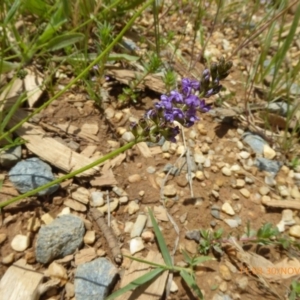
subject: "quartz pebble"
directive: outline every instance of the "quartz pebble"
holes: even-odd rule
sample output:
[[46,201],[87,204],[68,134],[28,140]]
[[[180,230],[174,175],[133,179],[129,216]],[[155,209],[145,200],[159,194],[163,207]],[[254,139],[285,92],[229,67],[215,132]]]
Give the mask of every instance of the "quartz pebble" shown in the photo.
[[129,221],[125,223],[124,232],[127,233],[131,232],[132,229],[134,224],[134,223]]
[[250,196],[250,192],[245,188],[243,188],[239,190],[242,195],[246,198],[249,198]]
[[2,264],[7,265],[11,264],[11,262],[12,264],[15,258],[15,254],[13,252],[9,254],[8,255],[2,258]]
[[293,211],[289,209],[286,209],[282,211],[282,221],[283,221],[285,225],[289,225],[290,226],[295,224],[296,223],[293,216]]
[[134,201],[130,201],[130,202],[127,207],[127,212],[128,210],[129,215],[131,215],[135,213],[139,210],[139,205]]
[[127,204],[129,200],[127,196],[124,196],[119,198],[119,202],[122,204]]
[[290,191],[291,198],[292,196],[294,199],[298,199],[299,201],[300,197],[300,193],[299,190],[297,186],[294,186]]
[[119,204],[119,200],[116,198],[112,198],[110,202],[101,207],[96,208],[101,212],[104,213],[108,212],[108,208],[110,212],[112,212],[116,210]]
[[178,291],[178,287],[174,280],[173,279],[171,285],[170,290],[171,293],[176,293]]
[[202,181],[205,180],[204,173],[201,171],[196,171],[195,176],[198,180]]
[[49,266],[47,270],[45,271],[45,275],[53,279],[58,279],[60,280],[60,284],[63,285],[67,282],[68,278],[67,271],[62,265],[57,263],[58,262],[52,262]]
[[71,211],[69,207],[64,207],[60,213],[57,215],[59,216],[71,214]]
[[147,220],[147,216],[145,215],[140,214],[137,218],[137,219],[131,231],[130,237],[132,238],[140,236],[146,224]]
[[288,197],[289,195],[289,191],[287,187],[285,186],[280,186],[279,187],[278,186],[279,192],[282,197]]
[[25,250],[29,247],[30,243],[30,240],[28,236],[24,235],[16,235],[13,239],[11,243],[11,245],[12,249],[16,251],[21,252]]
[[150,174],[151,174],[155,173],[156,169],[154,168],[156,167],[150,166],[145,170]]
[[265,144],[263,147],[263,156],[267,159],[268,159],[272,160],[276,155],[276,153],[269,145]]
[[236,182],[236,186],[237,188],[241,188],[245,186],[245,181],[242,179],[237,179]]
[[296,225],[292,226],[289,230],[289,235],[294,237],[296,238],[300,238],[300,225]]
[[143,241],[141,237],[136,237],[132,239],[131,238],[130,245],[130,251],[131,255],[132,255],[144,249],[145,247]]
[[222,211],[229,215],[233,216],[234,214],[235,216],[235,213],[231,205],[227,202],[225,202],[222,206]]
[[232,172],[228,167],[223,167],[222,170],[222,174],[226,176],[231,176]]
[[265,186],[263,186],[259,188],[259,192],[263,197],[263,195],[267,195],[270,191],[269,187]]
[[240,225],[238,221],[239,220],[231,219],[224,219],[224,222],[231,228],[235,228],[239,226]]
[[99,191],[94,191],[92,192],[91,193],[91,206],[95,207],[99,207],[104,205],[104,202],[103,193]]
[[84,241],[84,243],[89,245],[94,243],[96,238],[95,231],[91,230],[90,230],[86,231],[86,232],[83,239]]
[[250,157],[250,153],[245,151],[241,151],[239,154],[239,157],[242,159],[248,159]]
[[41,217],[41,220],[47,225],[51,223],[54,219],[52,215],[49,213],[45,213],[47,214],[43,214]]

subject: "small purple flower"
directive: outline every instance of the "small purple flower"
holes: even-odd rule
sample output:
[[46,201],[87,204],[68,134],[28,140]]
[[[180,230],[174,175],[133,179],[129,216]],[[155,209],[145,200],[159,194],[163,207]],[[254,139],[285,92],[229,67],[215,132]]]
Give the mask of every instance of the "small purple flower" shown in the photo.
[[194,107],[190,107],[186,112],[186,124],[183,126],[187,127],[191,127],[195,122],[199,120],[199,119],[196,115],[196,109]]
[[175,100],[175,103],[182,104],[183,102],[183,95],[177,91],[171,91],[170,94],[169,100],[170,98],[172,102],[172,100]]
[[161,97],[161,101],[155,104],[156,108],[172,109],[172,102],[169,96],[168,98],[166,95],[162,95]]
[[198,90],[200,86],[200,83],[198,81],[189,79],[187,78],[183,78],[182,81],[182,91],[186,96],[190,95],[193,90]]
[[167,139],[165,140],[168,140],[175,143],[176,141],[175,137],[180,133],[179,127],[177,126],[175,127],[168,127],[162,131],[162,135]]
[[211,108],[210,106],[206,105],[205,100],[202,99],[201,98],[199,107],[202,112],[208,112]]
[[174,119],[178,121],[178,122],[182,121],[181,122],[184,120],[185,116],[182,110],[178,108],[175,108],[174,107],[173,112]]
[[193,95],[189,95],[185,100],[185,104],[189,107],[198,107],[200,104],[200,99],[196,96],[192,94]]

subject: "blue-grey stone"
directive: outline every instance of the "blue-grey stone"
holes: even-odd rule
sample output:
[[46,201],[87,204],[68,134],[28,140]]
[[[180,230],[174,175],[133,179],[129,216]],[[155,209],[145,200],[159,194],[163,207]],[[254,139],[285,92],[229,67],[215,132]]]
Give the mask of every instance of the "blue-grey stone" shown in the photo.
[[94,261],[79,265],[76,271],[75,276],[74,282],[75,290],[75,294],[76,300],[100,300],[105,299],[109,291],[114,283],[117,276],[118,270],[112,263],[105,258],[99,258]]
[[185,235],[185,236],[187,239],[196,241],[198,243],[200,242],[201,238],[200,230],[196,230],[198,229],[194,230],[191,230],[186,232]]
[[255,163],[258,168],[262,171],[266,171],[275,175],[278,173],[283,164],[282,162],[271,160],[265,158],[259,157],[261,158],[257,158]]
[[53,222],[46,226],[42,226],[38,233],[36,247],[36,260],[41,263],[45,264],[50,262],[56,258],[63,257],[67,255],[72,254],[82,243],[85,231],[84,222],[78,217],[71,215],[62,215],[54,220]]
[[0,165],[2,165],[4,167],[11,167],[17,163],[21,158],[21,154],[22,150],[21,146],[16,146],[0,152]]
[[[25,193],[48,183],[55,179],[52,173],[51,167],[47,164],[38,158],[29,158],[29,159],[21,161],[14,166],[9,172],[9,178],[17,190],[21,193]],[[56,185],[36,193],[40,196],[52,194],[54,192],[58,189],[59,185]]]
[[262,137],[256,134],[250,132],[246,132],[243,136],[243,141],[249,145],[254,152],[258,154],[262,154],[263,153],[264,145],[268,144],[267,143]]
[[279,101],[280,102],[275,102],[269,103],[267,108],[269,112],[276,114],[277,114],[284,117],[287,116],[288,112],[292,110],[293,108],[292,106],[285,102]]

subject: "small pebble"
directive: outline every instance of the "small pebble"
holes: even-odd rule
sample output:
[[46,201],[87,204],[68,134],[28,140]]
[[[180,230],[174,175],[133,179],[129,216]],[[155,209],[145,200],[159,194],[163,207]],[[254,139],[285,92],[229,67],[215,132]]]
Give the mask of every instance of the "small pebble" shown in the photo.
[[[34,232],[37,232],[41,225],[41,223],[39,219],[35,217],[31,217],[28,221],[27,230]],[[0,245],[1,243],[1,235],[0,237]]]
[[271,186],[275,186],[276,184],[276,180],[275,180],[273,175],[266,175],[264,180],[267,185]]
[[237,179],[236,182],[236,186],[237,188],[241,188],[245,186],[245,181],[242,179]]
[[242,150],[244,147],[243,143],[241,141],[237,141],[237,146],[239,150]]
[[139,214],[141,215],[138,215],[136,222],[135,222],[131,231],[130,236],[132,238],[140,236],[146,224],[147,220],[147,216],[145,215]]
[[239,200],[240,199],[239,196],[234,193],[231,195],[232,200]]
[[155,236],[153,232],[148,230],[149,231],[144,231],[141,235],[142,239],[146,242],[148,243],[149,242],[154,242]]
[[228,288],[227,282],[225,281],[223,281],[219,286],[219,290],[222,292],[226,292]]
[[59,216],[71,214],[71,209],[68,207],[64,207],[60,213],[57,215]]
[[15,254],[13,253],[11,253],[2,258],[2,264],[7,265],[8,265],[14,262],[15,256]]
[[156,172],[156,168],[152,166],[150,166],[145,170],[150,174],[152,174]]
[[243,159],[248,159],[250,157],[250,153],[245,151],[241,151],[239,154],[239,157]]
[[223,221],[231,228],[235,228],[239,226],[240,225],[238,221],[234,219],[224,219]]
[[119,202],[122,204],[127,204],[129,200],[127,196],[124,196],[119,198]]
[[288,197],[289,195],[289,191],[287,187],[285,186],[278,186],[279,192],[282,197]]
[[174,185],[172,184],[170,185],[166,185],[163,190],[163,192],[164,196],[171,197],[172,197],[176,196],[177,192],[177,191]]
[[122,139],[127,142],[130,142],[134,140],[135,138],[132,132],[128,131],[127,131],[122,135]]
[[242,169],[241,168],[239,165],[235,164],[236,165],[232,165],[230,169],[230,170],[234,172],[238,172]]
[[124,232],[126,233],[130,233],[134,224],[134,223],[129,221],[125,223]]
[[91,230],[90,230],[86,231],[86,232],[84,236],[84,243],[90,245],[94,243],[96,238],[95,231]]
[[230,281],[232,278],[231,272],[230,272],[229,268],[225,265],[221,264],[219,267],[220,274],[223,279],[227,281]]
[[171,285],[170,290],[171,293],[176,293],[178,291],[178,287],[174,280],[173,279]]
[[204,163],[206,159],[205,156],[201,155],[203,154],[195,153],[194,155],[194,159],[195,163],[199,164],[203,164]]
[[232,172],[228,167],[223,167],[222,170],[222,174],[226,176],[231,176]]
[[263,197],[263,195],[267,195],[270,191],[269,187],[265,186],[263,186],[259,188],[259,192]]
[[248,278],[245,276],[242,277],[237,279],[236,278],[236,283],[239,289],[243,291],[245,291],[248,285]]
[[94,191],[92,192],[91,193],[91,206],[95,207],[99,207],[104,205],[104,200],[103,196],[104,196],[102,192],[98,191]]
[[209,168],[211,165],[211,160],[208,158],[207,158],[204,163],[203,165],[205,168]]
[[296,225],[292,226],[289,230],[289,235],[294,237],[296,238],[300,238],[300,225]]
[[128,181],[131,183],[136,183],[141,181],[141,176],[138,174],[134,174],[128,177]]
[[85,212],[87,209],[85,205],[77,201],[70,199],[68,199],[64,201],[64,205],[67,206],[76,211],[83,212]]
[[276,155],[276,153],[269,145],[265,144],[263,147],[263,156],[267,159],[268,159],[272,160]]
[[201,171],[196,171],[195,176],[198,180],[202,181],[205,180],[204,173]]
[[128,210],[129,215],[131,215],[135,213],[140,209],[138,204],[134,201],[130,201],[127,207],[127,212]]
[[89,199],[90,195],[89,191],[85,188],[81,187],[79,187],[76,191],[71,194],[72,198],[73,199],[82,203],[85,204],[85,205],[89,203]]
[[7,235],[4,233],[0,233],[0,245],[7,239]]
[[67,271],[64,266],[61,265],[56,262],[52,262],[49,266],[47,270],[45,271],[45,275],[53,279],[59,279],[61,285],[65,285],[68,279]]
[[293,215],[293,211],[289,209],[286,209],[282,211],[282,219],[281,219],[284,223],[286,225],[290,226],[295,224],[295,221]]
[[245,188],[243,188],[239,190],[242,195],[246,198],[249,198],[250,196],[250,192]]
[[299,190],[297,186],[292,186],[294,187],[290,190],[290,194],[292,198],[297,199],[299,200],[300,198],[300,194]]
[[233,216],[234,214],[235,216],[235,213],[231,205],[227,202],[225,202],[222,206],[222,211],[229,215]]
[[131,238],[130,245],[130,251],[131,255],[132,255],[144,249],[145,247],[143,241],[141,237],[136,237],[132,239]]
[[16,251],[21,252],[25,250],[29,247],[30,243],[30,240],[28,236],[22,235],[16,235],[13,239],[11,243],[11,245],[12,249]]
[[47,225],[51,223],[54,219],[52,215],[49,213],[47,213],[41,216],[41,220]]

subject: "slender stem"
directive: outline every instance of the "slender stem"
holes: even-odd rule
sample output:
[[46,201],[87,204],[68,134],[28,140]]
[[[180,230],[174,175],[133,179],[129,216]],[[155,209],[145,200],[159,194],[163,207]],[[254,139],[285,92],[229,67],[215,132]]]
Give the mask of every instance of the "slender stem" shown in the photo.
[[69,179],[79,174],[100,164],[129,149],[142,140],[138,139],[128,143],[121,147],[111,152],[97,160],[88,165],[54,180],[51,182],[37,188],[26,193],[13,198],[7,201],[0,203],[0,209],[6,206],[25,198],[26,197],[32,196],[39,192],[56,184],[59,184],[65,180]]
[[35,115],[41,111],[45,108],[52,102],[59,97],[64,93],[75,83],[81,78],[88,73],[91,68],[95,65],[99,63],[112,49],[121,39],[127,30],[132,26],[134,22],[141,14],[146,8],[152,4],[154,0],[149,0],[142,6],[140,10],[136,12],[126,25],[112,42],[96,59],[92,62],[76,77],[67,84],[64,89],[63,89],[56,94],[49,100],[30,114],[17,124],[6,132],[0,136],[0,140],[6,137],[12,133],[26,122]]

